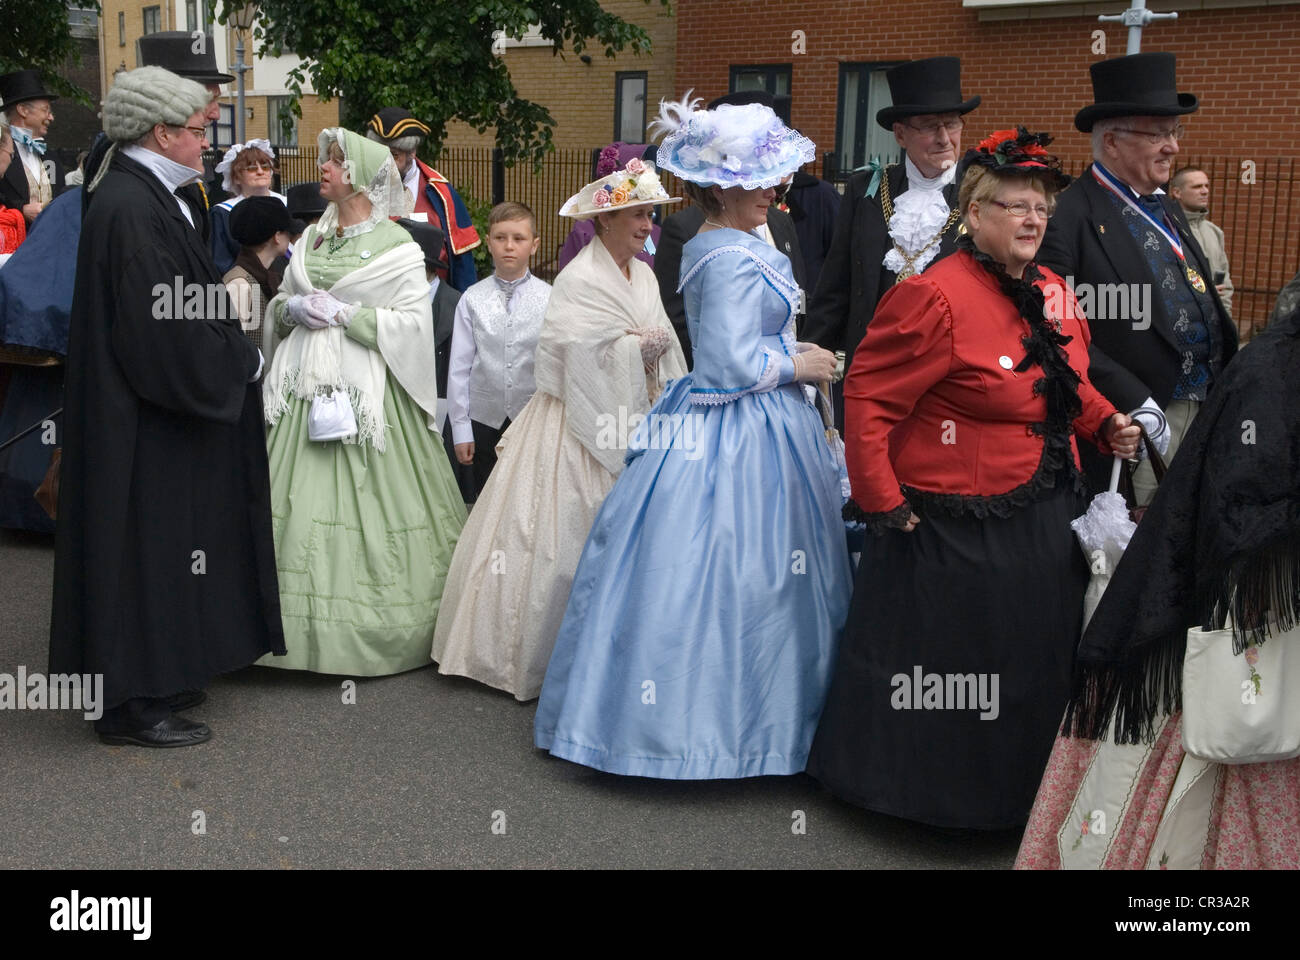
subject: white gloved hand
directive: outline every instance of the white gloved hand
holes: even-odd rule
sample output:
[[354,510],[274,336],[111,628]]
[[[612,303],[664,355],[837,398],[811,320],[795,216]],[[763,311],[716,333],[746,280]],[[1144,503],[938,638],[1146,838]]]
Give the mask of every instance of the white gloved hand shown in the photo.
[[326,317],[329,324],[347,326],[356,310],[356,306],[340,300],[325,291],[315,290],[306,297],[310,309],[319,316]]
[[321,313],[313,307],[310,301],[310,295],[293,295],[288,298],[285,305],[286,315],[290,321],[312,329],[322,329],[330,325],[330,316]]
[[[1139,412],[1134,415],[1133,419],[1137,420],[1144,428],[1162,457],[1167,455],[1170,443],[1171,431],[1166,421],[1162,430],[1160,421],[1153,415],[1148,413]],[[1151,396],[1141,406],[1146,408],[1163,411]],[[1139,458],[1143,460],[1146,456],[1144,443],[1139,448]]]

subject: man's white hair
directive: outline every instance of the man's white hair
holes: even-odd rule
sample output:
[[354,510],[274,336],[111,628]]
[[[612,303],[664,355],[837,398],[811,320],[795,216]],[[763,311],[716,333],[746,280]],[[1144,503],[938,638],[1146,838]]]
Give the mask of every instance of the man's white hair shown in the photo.
[[1115,131],[1123,122],[1125,118],[1113,117],[1098,120],[1094,122],[1091,132],[1092,155],[1094,160],[1104,161],[1104,137],[1106,133]]
[[383,144],[391,149],[396,149],[401,151],[410,152],[416,151],[424,138],[417,134],[404,136],[389,140],[385,139],[369,128],[366,132],[367,139]]

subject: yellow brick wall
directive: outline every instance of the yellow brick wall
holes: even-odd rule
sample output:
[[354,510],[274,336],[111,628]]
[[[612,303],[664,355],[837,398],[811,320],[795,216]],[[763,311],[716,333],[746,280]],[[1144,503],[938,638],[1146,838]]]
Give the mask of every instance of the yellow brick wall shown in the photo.
[[[602,8],[644,28],[653,40],[653,54],[637,56],[627,50],[614,58],[605,58],[602,48],[588,47],[593,62],[588,66],[569,50],[557,57],[550,47],[509,47],[503,56],[519,96],[545,106],[556,120],[552,139],[559,148],[598,147],[614,140],[615,98],[615,74],[622,71],[647,71],[646,119],[648,124],[657,111],[659,100],[681,95],[674,89],[676,18],[657,0],[603,0]],[[446,145],[460,147],[493,147],[494,130],[479,134],[466,124],[456,121],[449,125]]]
[[[160,6],[160,30],[178,29],[173,22],[171,4],[162,0],[102,0],[102,12],[100,21],[102,40],[101,53],[102,89],[106,92],[111,85],[112,74],[124,63],[127,70],[135,69],[138,65],[136,51],[136,41],[143,33],[143,12],[146,7]],[[119,44],[118,13],[124,13],[125,43]]]

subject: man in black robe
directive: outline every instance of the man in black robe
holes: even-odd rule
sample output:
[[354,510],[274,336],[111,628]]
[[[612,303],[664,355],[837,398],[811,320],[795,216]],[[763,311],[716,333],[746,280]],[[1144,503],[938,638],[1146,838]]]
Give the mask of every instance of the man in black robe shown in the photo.
[[247,338],[178,188],[200,175],[208,94],[200,85],[153,66],[120,74],[104,102],[104,129],[113,145],[87,191],[92,194],[81,233],[68,348],[63,457],[56,546],[50,672],[103,674],[105,712],[95,726],[104,742],[160,747],[187,746],[210,739],[211,730],[176,713],[203,701],[202,689],[214,676],[248,665],[268,652],[284,654],[271,526],[266,445],[257,380],[263,357]]
[[[875,161],[848,179],[833,234],[800,338],[845,355],[846,372],[879,301],[893,285],[955,251],[960,225],[955,177],[965,116],[980,104],[980,96],[963,99],[960,82],[960,61],[954,57],[936,57],[904,63],[886,72],[893,104],[877,112],[877,124],[892,132],[904,155],[903,163],[882,165]],[[836,423],[843,429],[842,387],[835,385]]]

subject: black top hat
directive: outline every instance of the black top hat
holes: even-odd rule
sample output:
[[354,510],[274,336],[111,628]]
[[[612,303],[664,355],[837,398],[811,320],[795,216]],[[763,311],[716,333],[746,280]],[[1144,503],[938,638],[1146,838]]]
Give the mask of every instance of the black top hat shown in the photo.
[[960,84],[960,60],[955,57],[935,57],[903,63],[887,71],[886,77],[891,93],[892,105],[877,112],[876,119],[881,128],[891,129],[893,124],[908,117],[929,114],[968,113],[980,105],[981,99],[978,95],[963,101]]
[[368,122],[367,127],[384,141],[391,141],[402,137],[413,136],[426,137],[430,132],[430,128],[412,115],[408,109],[397,107],[387,107],[378,111]]
[[31,69],[24,69],[0,76],[0,109],[6,109],[18,103],[40,99],[53,101],[59,98],[45,91],[38,71]]
[[328,204],[320,193],[320,183],[312,181],[290,187],[286,193],[287,207],[291,217],[311,218],[322,216]]
[[405,218],[399,218],[395,222],[408,231],[416,243],[421,247],[426,265],[436,268],[447,269],[444,253],[445,238],[442,230],[432,223],[415,221]]
[[1075,118],[1075,127],[1082,132],[1090,132],[1096,120],[1128,116],[1172,116],[1190,113],[1198,108],[1197,97],[1189,93],[1177,93],[1175,77],[1175,57],[1174,53],[1153,52],[1134,54],[1093,63],[1090,67],[1095,103],[1079,111]]
[[138,61],[140,66],[157,66],[202,84],[221,84],[235,81],[235,76],[220,72],[216,64],[213,37],[207,34],[196,36],[186,31],[162,31],[138,38]]
[[229,221],[230,235],[242,246],[258,246],[270,239],[279,231],[290,232],[292,226],[289,211],[276,196],[252,196],[242,199],[231,211]]

